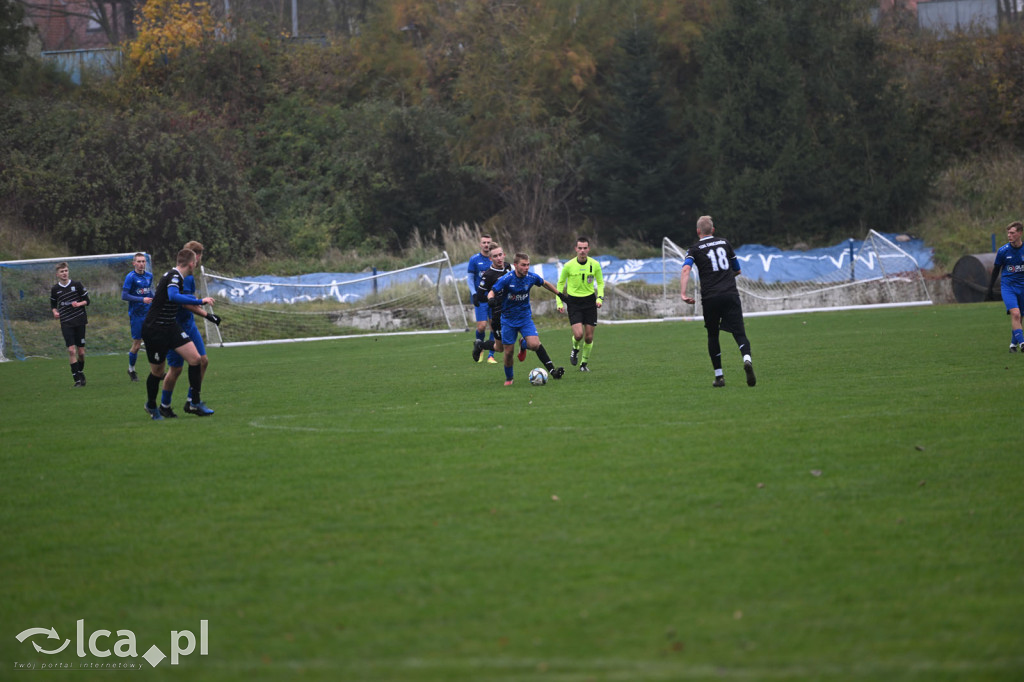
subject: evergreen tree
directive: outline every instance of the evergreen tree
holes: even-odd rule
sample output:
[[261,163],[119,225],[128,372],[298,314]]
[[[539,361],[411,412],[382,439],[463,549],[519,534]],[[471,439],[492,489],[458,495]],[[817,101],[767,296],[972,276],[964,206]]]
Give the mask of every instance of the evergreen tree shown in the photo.
[[607,82],[607,104],[600,122],[598,135],[585,166],[587,211],[598,226],[606,222],[609,229],[605,241],[627,237],[652,240],[671,232],[678,223],[681,204],[685,204],[684,157],[682,143],[670,128],[664,100],[664,91],[658,77],[653,30],[641,24],[624,32],[618,38],[622,50],[612,64]]
[[923,142],[879,58],[877,36],[867,20],[863,1],[847,0],[824,3],[813,0],[730,0],[731,14],[711,32],[705,47],[700,91],[706,116],[704,145],[709,182],[706,194],[708,211],[720,218],[736,241],[787,241],[817,236],[831,238],[869,227],[890,228],[915,208],[927,187],[929,159]]
[[24,23],[25,9],[18,3],[13,0],[0,0],[0,84],[14,82],[27,57],[26,53],[29,39],[32,29]]

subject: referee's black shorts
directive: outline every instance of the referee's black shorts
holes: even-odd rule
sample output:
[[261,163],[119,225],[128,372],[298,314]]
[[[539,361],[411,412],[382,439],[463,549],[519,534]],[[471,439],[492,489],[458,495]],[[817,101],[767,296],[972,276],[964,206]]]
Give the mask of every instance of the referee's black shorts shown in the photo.
[[146,350],[147,357],[150,364],[160,364],[165,361],[167,352],[178,348],[192,341],[177,323],[172,326],[143,326],[142,335]]
[[569,319],[570,325],[581,324],[591,326],[596,326],[598,309],[596,303],[596,294],[584,297],[567,296],[565,300]]
[[744,334],[745,332],[741,302],[738,292],[719,296],[704,298],[702,302],[705,327],[709,330],[716,330],[720,329],[733,334]]

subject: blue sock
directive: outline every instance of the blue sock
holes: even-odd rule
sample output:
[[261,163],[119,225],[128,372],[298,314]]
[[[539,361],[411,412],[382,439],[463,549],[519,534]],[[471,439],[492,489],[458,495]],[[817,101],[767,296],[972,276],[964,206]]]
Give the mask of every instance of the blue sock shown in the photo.
[[1018,344],[1024,343],[1024,330],[1013,330],[1012,337],[1013,343]]
[[137,359],[137,353],[130,352],[128,355],[129,357],[129,366],[132,370],[135,367]]
[[506,379],[510,381],[513,380],[513,367],[504,367],[505,375],[506,375]]
[[190,402],[192,401],[192,387],[190,386],[187,393],[187,401]]
[[172,398],[173,391],[162,390],[161,397],[161,404],[166,406],[170,406]]
[[485,333],[482,331],[477,331],[476,334],[476,338],[482,342],[484,341],[485,337]]

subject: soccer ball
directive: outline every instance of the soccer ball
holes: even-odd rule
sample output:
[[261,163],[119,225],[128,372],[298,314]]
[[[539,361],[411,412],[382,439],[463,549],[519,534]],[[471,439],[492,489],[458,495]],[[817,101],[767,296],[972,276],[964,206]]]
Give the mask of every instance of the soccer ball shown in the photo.
[[532,370],[529,375],[529,382],[535,386],[542,386],[546,384],[548,380],[548,374],[546,370],[538,367]]

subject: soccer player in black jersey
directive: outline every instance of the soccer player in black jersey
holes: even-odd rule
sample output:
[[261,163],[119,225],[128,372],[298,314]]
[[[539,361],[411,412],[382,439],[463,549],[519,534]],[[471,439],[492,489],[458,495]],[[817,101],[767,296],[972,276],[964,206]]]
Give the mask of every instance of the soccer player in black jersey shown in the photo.
[[88,291],[81,282],[70,280],[67,262],[60,262],[56,267],[58,282],[51,288],[50,303],[54,318],[59,320],[63,337],[67,348],[70,365],[75,387],[82,387],[86,385],[86,379],[84,374],[85,344],[85,334],[87,322],[87,313],[85,308],[89,303]]
[[[178,252],[175,267],[164,274],[157,285],[150,308],[143,325],[143,337],[151,370],[147,383],[147,401],[145,408],[153,420],[163,419],[164,415],[156,404],[157,395],[165,375],[166,354],[171,350],[175,350],[189,366],[188,375],[194,404],[201,404],[200,392],[202,380],[202,372],[199,353],[188,334],[181,329],[177,317],[181,305],[201,306],[214,303],[214,298],[199,299],[182,293],[185,277],[192,274],[197,261],[195,253],[187,248]],[[199,416],[210,416],[214,411],[204,408],[191,412]],[[216,324],[220,324],[220,318],[212,313],[207,313],[206,317]]]
[[[499,278],[512,270],[511,265],[505,262],[504,252],[500,245],[492,242],[489,251],[491,266],[481,274],[473,302],[476,307],[477,302],[488,303],[488,293]],[[505,296],[503,292],[500,296],[495,296],[490,302],[490,323],[493,334],[492,338],[485,341],[479,338],[475,340],[472,355],[474,362],[478,361],[483,350],[494,352],[503,352],[503,346],[500,339],[502,302]]]
[[695,298],[687,296],[687,286],[692,268],[696,264],[699,275],[703,312],[708,340],[708,349],[715,375],[713,387],[721,387],[725,385],[719,338],[720,329],[732,333],[741,353],[748,386],[755,386],[756,380],[752,365],[749,341],[746,336],[741,303],[735,279],[741,271],[735,252],[727,240],[714,236],[714,226],[711,216],[701,216],[697,222],[697,233],[699,240],[688,249],[681,273],[681,299],[687,303],[694,304]]

